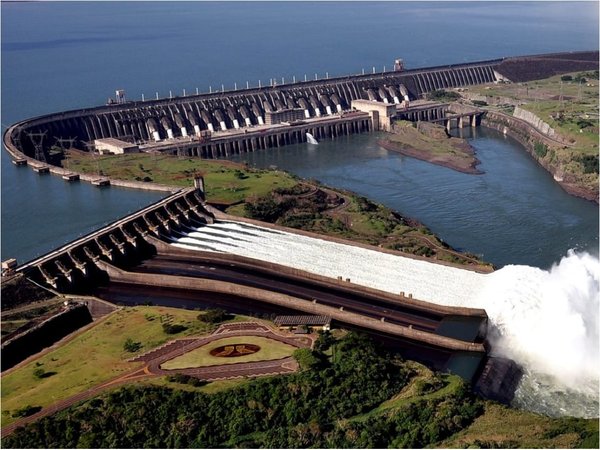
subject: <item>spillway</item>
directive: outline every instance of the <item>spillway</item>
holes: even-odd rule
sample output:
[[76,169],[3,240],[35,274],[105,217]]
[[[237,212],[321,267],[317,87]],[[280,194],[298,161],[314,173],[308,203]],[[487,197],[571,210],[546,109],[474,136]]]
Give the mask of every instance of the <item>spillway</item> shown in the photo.
[[485,308],[491,328],[487,336],[493,345],[492,354],[508,357],[524,368],[525,376],[515,395],[515,405],[533,411],[553,415],[570,415],[582,417],[597,417],[600,351],[598,346],[599,324],[598,314],[600,262],[594,256],[570,254],[549,271],[527,266],[508,266],[491,274],[486,274],[402,256],[234,221],[218,221],[213,224],[200,227],[177,239],[172,245],[189,249],[229,253],[284,265],[331,278],[350,278],[353,283],[393,293],[405,292],[416,298],[443,305]]
[[476,272],[377,251],[257,226],[239,222],[219,221],[213,224],[197,228],[183,237],[178,238],[173,245],[183,248],[231,253],[291,267],[331,278],[341,277],[357,284],[397,294],[403,292],[418,299],[446,305],[465,303],[475,299],[482,288],[485,279],[483,275]]

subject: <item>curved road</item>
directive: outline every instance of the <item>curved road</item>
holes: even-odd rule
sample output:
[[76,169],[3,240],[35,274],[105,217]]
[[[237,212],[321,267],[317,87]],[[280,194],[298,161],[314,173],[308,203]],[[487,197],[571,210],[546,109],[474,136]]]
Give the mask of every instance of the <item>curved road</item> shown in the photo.
[[406,326],[410,326],[416,329],[429,332],[435,332],[441,321],[442,315],[417,311],[406,306],[371,297],[367,297],[357,292],[353,293],[340,290],[334,287],[316,286],[312,283],[289,278],[283,275],[275,276],[271,273],[267,274],[258,269],[252,270],[241,267],[234,264],[215,261],[206,262],[196,260],[192,257],[172,254],[159,254],[153,258],[145,261],[132,270],[139,273],[146,273],[194,277],[228,282],[267,290],[284,294],[311,301],[315,300],[322,304],[338,308],[343,307],[345,311],[353,312],[377,319],[385,318],[385,322]]

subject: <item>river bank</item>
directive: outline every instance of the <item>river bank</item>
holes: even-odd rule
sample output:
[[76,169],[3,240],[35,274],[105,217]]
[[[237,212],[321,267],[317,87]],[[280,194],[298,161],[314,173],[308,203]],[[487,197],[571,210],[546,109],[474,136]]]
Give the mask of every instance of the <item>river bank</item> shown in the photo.
[[461,264],[490,270],[492,265],[484,262],[475,255],[455,250],[435,235],[422,223],[352,192],[329,187],[315,181],[303,179],[281,170],[251,168],[247,165],[225,160],[211,160],[155,154],[99,155],[94,156],[82,151],[70,150],[63,161],[70,172],[89,177],[93,174],[100,175],[121,184],[149,188],[156,182],[172,190],[192,186],[195,175],[202,175],[205,180],[207,202],[232,215],[252,218],[288,227],[351,240],[360,243],[449,263]]
[[475,156],[475,150],[465,139],[448,136],[444,128],[440,126],[425,122],[418,122],[416,127],[410,122],[398,121],[393,124],[391,132],[384,138],[376,142],[387,150],[448,168],[463,173],[478,175],[485,173],[476,167],[481,163]]
[[598,203],[599,170],[598,141],[598,99],[599,89],[598,70],[589,70],[518,83],[502,83],[473,86],[456,92],[462,97],[460,101],[478,106],[486,111],[482,121],[482,125],[492,128],[517,140],[537,163],[552,175],[555,180],[568,194]]
[[[551,158],[545,158],[550,150],[554,151],[557,146],[556,142],[548,138],[541,133],[534,127],[526,122],[500,112],[492,111],[487,111],[482,121],[482,125],[491,128],[511,137],[519,142],[536,162],[553,176],[554,180],[569,194],[599,204],[599,195],[598,186],[590,186],[590,184],[581,180],[576,174],[566,172],[562,167]],[[536,152],[536,144],[538,149]]]

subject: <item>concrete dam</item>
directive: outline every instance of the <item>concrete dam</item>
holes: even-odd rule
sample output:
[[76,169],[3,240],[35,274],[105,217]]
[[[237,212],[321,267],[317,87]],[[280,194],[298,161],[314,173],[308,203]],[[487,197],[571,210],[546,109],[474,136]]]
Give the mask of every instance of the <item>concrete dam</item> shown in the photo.
[[[401,349],[406,355],[443,370],[451,370],[472,380],[487,351],[485,344],[487,317],[485,310],[475,308],[442,306],[417,297],[417,284],[428,285],[426,279],[431,276],[443,280],[464,273],[468,279],[483,275],[449,265],[441,265],[395,253],[394,270],[405,273],[406,291],[384,289],[379,285],[351,281],[340,268],[336,277],[316,266],[310,270],[291,262],[296,259],[303,260],[305,253],[319,254],[335,268],[340,248],[356,261],[355,253],[370,258],[388,255],[323,236],[301,236],[288,229],[244,220],[218,212],[204,203],[202,191],[189,187],[15,269],[40,284],[64,293],[88,293],[113,302],[128,304],[166,301],[168,305],[192,307],[219,306],[234,312],[294,313],[328,316],[343,327],[371,333]],[[287,245],[293,256],[286,263],[261,254],[257,249],[266,245],[270,241]],[[237,250],[232,242],[247,243],[249,251]],[[446,289],[443,281],[435,290]],[[192,236],[196,244],[185,240]]]
[[[72,138],[79,142],[92,142],[97,139],[112,138],[137,141],[156,141],[181,137],[202,137],[202,131],[215,132],[248,128],[281,121],[284,111],[300,112],[295,118],[306,119],[323,117],[350,110],[352,100],[362,99],[397,104],[404,100],[418,99],[425,93],[438,89],[472,85],[495,81],[494,67],[502,61],[496,60],[452,66],[352,76],[269,86],[259,88],[221,92],[165,99],[131,102],[53,114],[21,122],[11,132],[11,142],[25,154],[33,157],[35,153],[35,144],[27,134],[47,132],[47,139],[41,144],[45,150],[55,144],[54,137]],[[366,122],[351,121],[349,132],[367,131],[369,127]],[[207,157],[201,146],[197,141],[192,153]],[[290,137],[293,143],[305,139],[304,134]]]
[[[413,108],[412,104],[432,91],[500,81],[517,82],[577,70],[595,69],[599,52],[571,52],[565,53],[508,58],[443,66],[405,70],[401,60],[397,60],[393,71],[286,83],[271,79],[270,85],[257,87],[141,101],[125,101],[123,91],[117,91],[117,99],[104,106],[56,113],[23,121],[13,125],[4,134],[4,145],[18,164],[31,164],[37,171],[48,171],[36,162],[60,165],[60,161],[50,155],[50,148],[75,148],[101,151],[101,146],[116,148],[121,153],[131,150],[173,152],[183,155],[207,158],[226,158],[234,154],[305,142],[307,132],[319,139],[377,130],[388,130],[382,118],[389,118],[401,113],[405,119],[443,121],[446,111],[434,105],[430,111],[421,104]],[[475,125],[481,120],[469,114],[466,124]]]

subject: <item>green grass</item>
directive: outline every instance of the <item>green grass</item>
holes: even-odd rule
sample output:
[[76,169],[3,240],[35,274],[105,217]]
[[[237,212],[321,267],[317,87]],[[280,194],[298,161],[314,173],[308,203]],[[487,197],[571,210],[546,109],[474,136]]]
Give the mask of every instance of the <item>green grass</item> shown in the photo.
[[565,419],[554,419],[528,412],[510,408],[494,402],[486,402],[484,414],[477,418],[469,427],[438,444],[438,448],[467,448],[471,446],[486,446],[490,449],[492,444],[499,448],[574,448],[580,439],[579,433],[570,432],[551,437],[552,430]]
[[226,380],[220,380],[214,381],[202,386],[197,387],[190,385],[167,381],[167,377],[160,377],[158,378],[154,378],[136,381],[136,384],[145,385],[149,385],[165,387],[192,392],[202,392],[207,394],[211,394],[235,388],[251,381],[253,378],[241,378]]
[[[162,364],[161,368],[167,370],[209,366],[278,359],[290,356],[296,348],[288,344],[275,340],[262,337],[252,336],[235,336],[221,339],[214,341],[207,345],[196,349]],[[260,346],[260,350],[255,353],[237,357],[218,357],[210,355],[210,350],[218,347],[233,344],[254,344]]]
[[250,169],[245,165],[223,160],[205,160],[198,158],[182,158],[170,155],[138,154],[93,156],[85,152],[71,151],[63,165],[70,170],[85,173],[100,173],[111,178],[127,180],[142,180],[146,177],[154,183],[176,186],[192,186],[194,175],[199,174],[204,175],[207,200],[215,202],[230,204],[242,201],[249,197],[265,195],[273,189],[279,187],[293,187],[297,182],[294,177],[282,171]]
[[[177,337],[206,333],[208,326],[195,319],[199,312],[172,308],[139,306],[132,308],[125,308],[114,312],[102,320],[95,326],[77,336],[69,342],[2,377],[1,395],[2,403],[2,424],[5,425],[14,420],[9,413],[26,405],[45,406],[78,393],[140,366],[140,363],[132,363],[125,361],[136,354],[147,351]],[[171,317],[172,323],[180,323],[188,327],[185,331],[175,335],[164,334],[160,318]],[[139,351],[134,354],[123,351],[123,344],[128,337],[142,344]],[[48,378],[38,379],[33,376],[34,369],[42,367],[47,372],[57,372]]]

